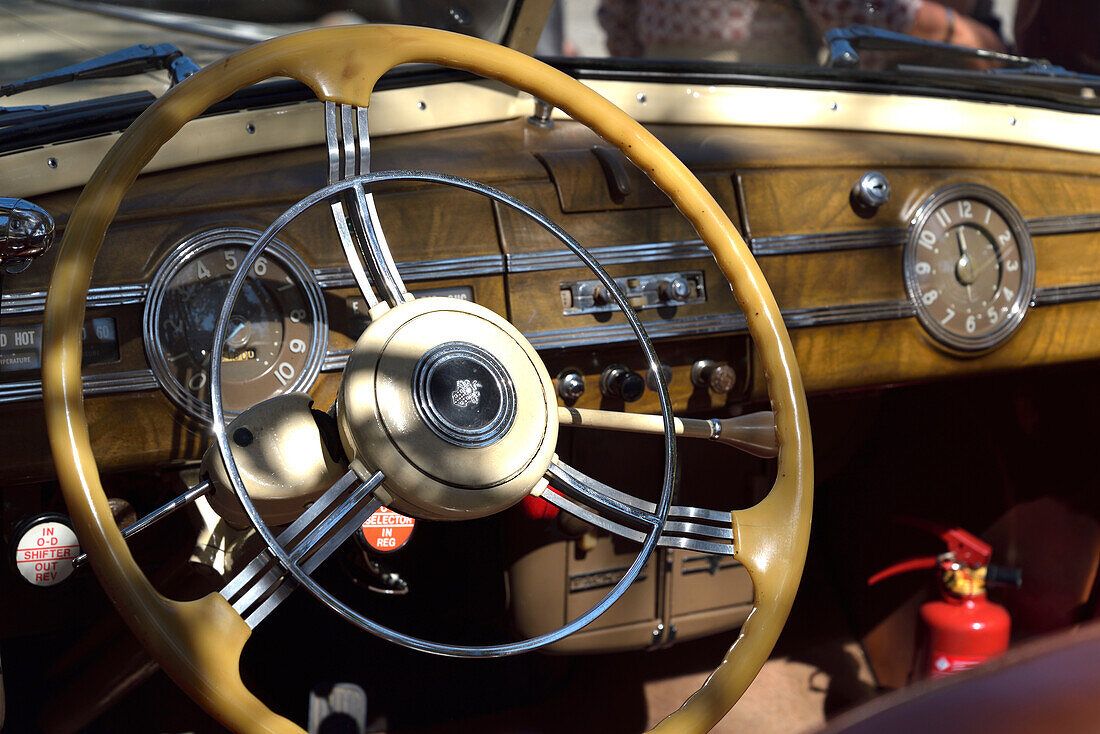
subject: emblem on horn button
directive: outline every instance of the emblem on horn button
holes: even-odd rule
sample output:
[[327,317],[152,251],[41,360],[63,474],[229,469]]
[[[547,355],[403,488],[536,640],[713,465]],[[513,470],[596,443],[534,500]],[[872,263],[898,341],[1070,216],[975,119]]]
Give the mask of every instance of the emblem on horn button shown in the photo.
[[502,363],[486,350],[471,343],[455,341],[443,344],[431,349],[418,360],[413,375],[413,399],[419,415],[435,434],[452,444],[466,448],[484,447],[496,442],[506,434],[514,422],[516,410],[515,388]]
[[461,379],[456,382],[456,388],[452,393],[452,402],[457,407],[466,407],[479,405],[480,397],[480,390],[482,383],[476,380]]

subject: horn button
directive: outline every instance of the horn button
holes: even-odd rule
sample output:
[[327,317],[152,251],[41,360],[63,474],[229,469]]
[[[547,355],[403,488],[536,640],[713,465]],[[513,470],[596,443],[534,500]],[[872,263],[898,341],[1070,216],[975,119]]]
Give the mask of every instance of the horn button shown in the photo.
[[514,505],[536,485],[546,472],[557,440],[556,400],[552,381],[532,347],[508,321],[479,305],[448,298],[421,298],[397,306],[377,316],[355,344],[338,395],[338,420],[345,451],[367,472],[382,471],[386,477],[384,484],[391,508],[426,519],[464,519],[485,516]]

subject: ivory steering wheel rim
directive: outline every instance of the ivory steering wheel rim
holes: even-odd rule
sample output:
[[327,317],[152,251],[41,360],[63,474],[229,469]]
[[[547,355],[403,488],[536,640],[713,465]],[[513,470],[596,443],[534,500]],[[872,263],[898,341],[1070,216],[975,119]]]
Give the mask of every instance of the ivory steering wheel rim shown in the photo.
[[732,512],[735,554],[754,582],[754,607],[730,651],[701,688],[653,731],[697,731],[711,728],[740,697],[770,653],[789,612],[805,561],[813,494],[812,448],[805,395],[793,348],[776,303],[755,260],[726,214],[684,165],[639,124],[594,91],[570,77],[516,51],[463,35],[419,28],[368,25],[307,31],[258,44],[213,64],[166,93],[135,121],[108,153],[79,198],[65,231],[48,293],[44,327],[43,388],[49,436],[60,483],[75,527],[102,585],[129,626],[177,684],[225,726],[240,732],[301,732],[299,726],[274,713],[245,688],[239,676],[239,657],[251,630],[222,597],[216,593],[189,603],[166,599],[155,591],[137,566],[110,513],[92,452],[82,397],[80,328],[94,260],[123,196],[152,155],[186,123],[234,91],[274,76],[292,77],[308,85],[321,100],[368,107],[374,85],[384,72],[404,62],[434,63],[496,79],[556,106],[619,148],[665,192],[700,234],[732,287],[761,361],[775,417],[779,450],[777,480],[768,496],[754,507]]

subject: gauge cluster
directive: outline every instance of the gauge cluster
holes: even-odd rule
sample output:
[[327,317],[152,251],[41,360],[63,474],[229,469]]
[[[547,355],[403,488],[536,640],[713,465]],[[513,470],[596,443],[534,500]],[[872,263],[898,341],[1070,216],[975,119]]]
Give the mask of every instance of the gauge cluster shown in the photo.
[[1025,221],[1007,199],[992,189],[974,184],[957,184],[938,190],[921,204],[911,222],[904,254],[904,274],[907,291],[921,325],[942,347],[962,353],[984,352],[997,346],[1009,337],[1021,323],[1031,302],[1035,276],[1035,257]]
[[[274,240],[254,264],[232,311],[222,358],[222,385],[227,415],[232,416],[269,397],[310,387],[319,373],[327,345],[327,317],[321,290],[311,270],[287,245]],[[159,269],[153,281],[146,304],[143,327],[147,354],[155,375],[171,399],[193,417],[203,421],[211,421],[210,372],[214,329],[230,283],[250,246],[260,237],[257,231],[240,228],[220,228],[192,236],[180,244]]]

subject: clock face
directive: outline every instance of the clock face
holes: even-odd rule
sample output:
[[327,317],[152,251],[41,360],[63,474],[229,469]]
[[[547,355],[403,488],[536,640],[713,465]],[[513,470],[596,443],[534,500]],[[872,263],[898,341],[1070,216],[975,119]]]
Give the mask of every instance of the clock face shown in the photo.
[[988,188],[970,184],[962,184],[945,188],[929,197],[919,208],[911,223],[904,257],[904,272],[907,290],[920,322],[933,338],[950,349],[965,352],[985,351],[999,345],[1019,326],[1030,303],[1034,282],[1034,255],[1026,226],[1019,214],[1003,196]]

